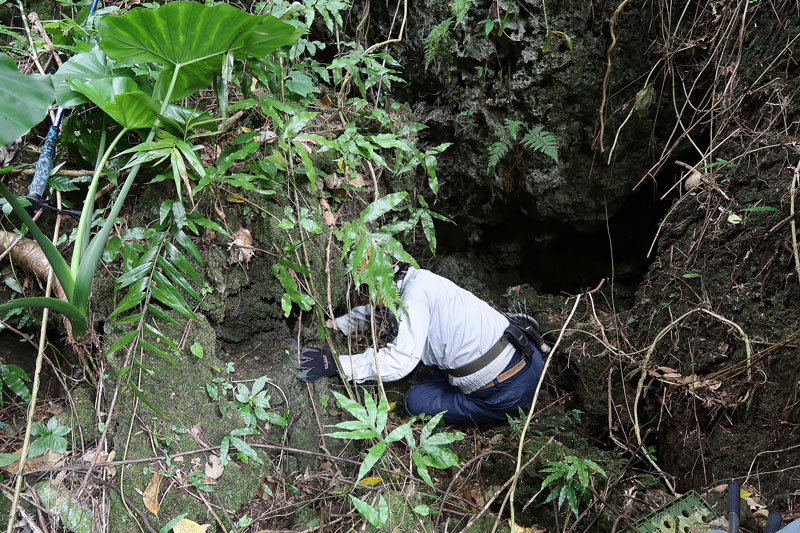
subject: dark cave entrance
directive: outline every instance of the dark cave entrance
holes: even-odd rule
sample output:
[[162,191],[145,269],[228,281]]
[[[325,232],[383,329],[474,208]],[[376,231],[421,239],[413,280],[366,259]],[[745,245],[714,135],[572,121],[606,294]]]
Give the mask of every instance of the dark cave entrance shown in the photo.
[[[605,221],[590,228],[578,228],[571,224],[553,222],[537,223],[511,204],[504,206],[508,213],[502,224],[482,226],[483,239],[479,244],[471,245],[465,229],[447,224],[436,225],[439,241],[439,255],[464,254],[479,264],[491,266],[493,279],[486,282],[496,291],[521,283],[529,283],[539,292],[551,294],[566,293],[574,294],[595,286],[603,279],[613,280],[617,306],[627,307],[632,306],[634,293],[656,256],[657,247],[648,255],[661,222],[680,192],[677,182],[687,170],[681,166],[670,162],[659,172],[655,179],[646,181],[633,191],[618,210]],[[674,159],[697,162],[696,152],[687,150],[676,155]],[[509,254],[514,254],[515,262],[509,261]]]

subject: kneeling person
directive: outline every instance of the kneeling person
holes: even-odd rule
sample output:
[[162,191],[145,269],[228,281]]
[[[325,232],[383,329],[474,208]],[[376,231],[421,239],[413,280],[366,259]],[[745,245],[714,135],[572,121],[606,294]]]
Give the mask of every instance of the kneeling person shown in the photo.
[[[505,316],[471,293],[448,280],[429,271],[402,264],[394,278],[406,310],[400,314],[396,337],[385,347],[378,351],[377,364],[373,348],[357,354],[339,356],[340,366],[347,379],[360,383],[380,377],[385,381],[399,380],[409,374],[419,362],[440,368],[443,372],[411,387],[405,398],[405,407],[410,415],[434,415],[445,410],[443,420],[448,424],[473,425],[505,422],[507,413],[515,417],[519,408],[529,407],[542,371],[542,355],[538,347],[524,339],[519,344],[528,354],[516,348],[505,334],[510,322]],[[331,355],[326,351],[314,348],[302,348],[299,378],[308,381],[336,375],[338,371]],[[350,314],[336,318],[336,325],[344,334],[369,328],[370,306],[353,308]]]

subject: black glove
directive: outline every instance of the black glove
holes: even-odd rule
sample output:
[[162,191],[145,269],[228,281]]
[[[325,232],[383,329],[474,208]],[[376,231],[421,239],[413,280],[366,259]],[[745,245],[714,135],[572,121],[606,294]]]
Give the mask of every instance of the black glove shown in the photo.
[[330,377],[338,375],[338,369],[332,355],[328,352],[321,349],[309,347],[302,347],[300,354],[300,363],[294,361],[293,366],[299,370],[297,378],[303,381],[309,382],[313,382],[325,377]]

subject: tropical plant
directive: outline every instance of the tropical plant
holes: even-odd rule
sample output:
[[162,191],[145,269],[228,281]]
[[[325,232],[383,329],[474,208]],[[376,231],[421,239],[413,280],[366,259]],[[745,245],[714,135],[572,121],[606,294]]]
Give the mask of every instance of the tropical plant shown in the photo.
[[49,449],[53,450],[56,454],[64,454],[68,446],[68,441],[63,437],[70,433],[71,429],[66,426],[61,426],[55,416],[49,419],[46,425],[40,422],[33,423],[31,430],[31,435],[37,437],[31,441],[28,454],[30,458],[41,456]]
[[[368,450],[356,476],[359,484],[384,456],[389,444],[404,440],[411,451],[412,459],[421,478],[433,488],[433,482],[427,468],[445,469],[458,464],[458,458],[448,445],[464,438],[464,434],[460,432],[451,433],[436,430],[444,413],[439,413],[428,420],[420,430],[418,439],[414,436],[413,425],[422,418],[417,416],[412,417],[405,423],[395,428],[384,436],[389,412],[389,404],[383,394],[377,404],[372,396],[364,389],[364,405],[333,391],[338,406],[346,410],[355,419],[335,424],[333,427],[340,430],[327,434],[331,437],[350,440],[378,440]],[[382,496],[378,501],[377,509],[351,494],[349,498],[358,511],[375,527],[382,528],[388,518],[388,507]]]
[[[98,23],[99,49],[78,54],[64,65],[56,77],[60,102],[75,103],[85,99],[91,101],[122,127],[97,163],[81,214],[71,265],[67,263],[4,184],[0,183],[0,191],[33,236],[47,257],[65,293],[66,302],[53,298],[22,298],[0,305],[0,310],[22,307],[48,307],[67,316],[77,337],[86,333],[91,281],[113,226],[142,163],[147,159],[140,151],[128,167],[128,173],[100,230],[90,241],[94,201],[100,176],[115,147],[129,130],[149,129],[143,144],[161,154],[151,145],[160,127],[183,127],[192,119],[182,109],[171,105],[172,100],[182,99],[210,85],[213,75],[221,69],[224,61],[265,56],[280,47],[294,44],[302,31],[269,15],[254,16],[226,4],[207,6],[193,2],[176,2],[154,9],[136,9],[122,16],[103,16]],[[184,174],[180,164],[181,156],[191,159],[193,148],[173,143],[169,154],[178,174]],[[156,65],[154,80],[147,76],[126,76],[127,72],[117,72],[116,67],[123,65],[143,67],[148,64]],[[175,180],[180,194],[180,180]],[[195,31],[203,26],[204,32]]]
[[557,506],[559,510],[565,501],[576,517],[579,513],[578,505],[581,500],[588,504],[591,498],[590,486],[594,483],[593,475],[596,474],[603,478],[607,477],[602,468],[590,459],[570,455],[565,457],[562,461],[549,462],[546,468],[541,469],[541,473],[547,474],[542,483],[540,491],[549,486],[551,491],[547,498],[545,503],[558,499]]

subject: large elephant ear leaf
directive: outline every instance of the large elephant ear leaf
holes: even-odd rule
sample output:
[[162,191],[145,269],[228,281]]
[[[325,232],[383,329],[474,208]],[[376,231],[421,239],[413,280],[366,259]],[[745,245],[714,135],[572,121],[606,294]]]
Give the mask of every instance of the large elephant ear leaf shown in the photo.
[[159,108],[158,104],[149,96],[141,91],[132,79],[124,77],[116,77],[90,80],[74,79],[68,79],[69,86],[75,91],[83,95],[100,108],[126,129],[139,129],[152,127],[155,122]]
[[0,53],[0,145],[4,145],[25,134],[34,126],[41,122],[45,117],[54,97],[53,87],[49,79],[45,77],[24,75],[17,71],[15,61],[6,54]]
[[228,4],[206,6],[198,2],[172,2],[153,10],[135,9],[122,16],[104,16],[96,27],[101,38],[100,46],[112,59],[129,64],[156,62],[164,67],[158,78],[156,92],[161,96],[166,95],[171,85],[170,100],[185,98],[194,92],[208,87],[221,66],[223,58],[229,51],[239,57],[250,55],[263,56],[282,46],[293,44],[303,31],[269,15],[254,16]]
[[129,68],[113,68],[113,63],[99,47],[94,47],[91,51],[78,53],[64,63],[52,77],[56,100],[61,107],[71,108],[89,101],[86,97],[72,89],[67,80],[76,79],[85,81],[115,76],[128,76],[133,74]]

